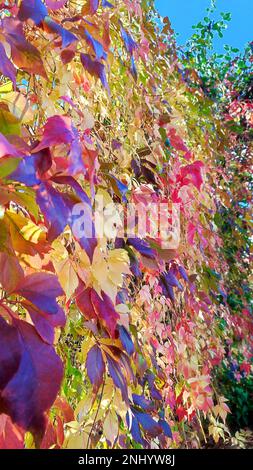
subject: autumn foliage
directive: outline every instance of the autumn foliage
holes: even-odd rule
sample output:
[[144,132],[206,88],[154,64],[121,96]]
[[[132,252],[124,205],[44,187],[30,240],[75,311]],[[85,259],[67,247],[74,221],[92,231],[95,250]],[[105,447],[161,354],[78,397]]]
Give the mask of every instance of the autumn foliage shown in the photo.
[[[248,288],[249,260],[249,161],[251,148],[252,104],[248,97],[240,98],[228,79],[224,101],[217,102],[203,87],[197,70],[181,64],[168,18],[160,23],[152,1],[141,0],[72,0],[10,0],[1,3],[0,38],[0,432],[0,448],[97,448],[202,447],[211,437],[216,443],[230,434],[227,418],[231,411],[217,379],[221,366],[234,364],[231,380],[239,381],[251,373],[253,331]],[[101,194],[108,204],[142,203],[147,209],[151,203],[180,205],[180,242],[163,249],[164,234],[142,238],[119,236],[110,239],[97,237],[94,221],[94,201]],[[78,235],[75,230],[75,206],[85,204],[84,224],[92,227],[93,236]]]

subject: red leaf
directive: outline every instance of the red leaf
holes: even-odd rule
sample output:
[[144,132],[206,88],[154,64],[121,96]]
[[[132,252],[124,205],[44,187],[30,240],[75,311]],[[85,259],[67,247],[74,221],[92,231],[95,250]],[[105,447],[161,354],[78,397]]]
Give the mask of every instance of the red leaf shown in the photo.
[[98,318],[103,324],[107,329],[111,336],[114,337],[118,319],[120,318],[118,313],[117,313],[111,300],[104,292],[101,293],[102,297],[99,296],[96,291],[92,288],[85,288],[81,284],[76,291],[76,303],[78,307],[87,319]]
[[93,319],[97,318],[97,316],[92,303],[91,298],[91,293],[92,289],[90,288],[85,288],[84,285],[80,284],[81,285],[77,288],[76,295],[76,304],[79,309],[85,317],[87,319]]
[[117,324],[117,320],[120,318],[118,313],[117,313],[111,300],[103,291],[102,294],[102,298],[98,295],[96,291],[92,289],[91,294],[91,301],[94,309],[99,319],[103,322],[111,336],[111,337],[115,337],[115,332]]
[[176,150],[180,151],[187,152],[188,150],[186,146],[180,136],[177,134],[175,129],[174,128],[170,128],[168,132],[168,136],[171,144]]
[[195,161],[194,163],[181,167],[181,172],[182,180],[183,184],[187,184],[192,183],[199,191],[203,182],[202,174],[202,170],[204,167],[204,165],[202,161]]
[[48,419],[44,436],[40,445],[40,449],[48,449],[53,446],[55,447],[53,448],[57,448],[57,437],[56,430],[52,422]]
[[84,163],[82,157],[82,150],[81,145],[79,141],[79,135],[77,129],[73,125],[71,119],[67,116],[56,116],[49,117],[44,127],[42,140],[39,144],[34,150],[34,152],[37,152],[48,147],[63,144],[69,144],[69,164],[68,173],[72,175],[78,173],[86,171]]
[[27,41],[23,32],[22,23],[18,19],[10,17],[5,17],[2,21],[3,31],[6,41],[10,44],[11,48],[11,53],[12,59],[15,65],[19,68],[31,74],[37,74],[47,79],[47,77],[41,57],[39,51],[31,44]]
[[75,419],[73,410],[71,407],[63,397],[58,396],[53,406],[55,408],[59,411],[61,415],[63,420],[66,422],[74,421]]
[[12,292],[21,281],[23,280],[24,274],[22,267],[21,267],[17,258],[15,255],[10,255],[4,252],[0,254],[0,283],[7,292]]
[[0,449],[23,449],[24,447],[24,431],[13,424],[9,416],[5,415],[6,414],[1,414],[0,417]]

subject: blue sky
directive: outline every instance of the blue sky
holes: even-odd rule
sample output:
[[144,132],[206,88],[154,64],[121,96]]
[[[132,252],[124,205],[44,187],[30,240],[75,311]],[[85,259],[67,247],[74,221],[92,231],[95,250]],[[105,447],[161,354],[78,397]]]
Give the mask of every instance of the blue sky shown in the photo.
[[[232,18],[228,28],[224,34],[224,38],[215,40],[215,51],[222,52],[225,43],[241,50],[247,42],[253,40],[253,0],[217,0],[217,7],[218,12],[232,12]],[[176,33],[180,33],[177,40],[179,44],[184,44],[194,31],[191,27],[199,22],[205,16],[205,10],[210,4],[210,0],[156,0],[156,5],[158,10],[162,16],[168,16]],[[215,19],[218,17],[215,14]]]

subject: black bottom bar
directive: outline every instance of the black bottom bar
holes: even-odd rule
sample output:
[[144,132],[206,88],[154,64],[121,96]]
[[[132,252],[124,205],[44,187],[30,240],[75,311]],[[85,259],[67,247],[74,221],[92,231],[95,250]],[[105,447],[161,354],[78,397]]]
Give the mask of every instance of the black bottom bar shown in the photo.
[[109,469],[122,467],[123,468],[133,467],[141,465],[150,466],[159,466],[178,469],[183,468],[187,470],[196,469],[207,469],[211,468],[215,470],[223,469],[225,470],[235,468],[239,469],[252,468],[253,456],[252,450],[237,450],[230,449],[219,450],[214,450],[120,450],[20,450],[0,450],[0,460],[1,468],[8,470],[8,466],[17,464],[20,469],[20,465],[31,466],[52,464],[53,465],[68,465],[70,469],[74,466],[81,468],[94,468]]

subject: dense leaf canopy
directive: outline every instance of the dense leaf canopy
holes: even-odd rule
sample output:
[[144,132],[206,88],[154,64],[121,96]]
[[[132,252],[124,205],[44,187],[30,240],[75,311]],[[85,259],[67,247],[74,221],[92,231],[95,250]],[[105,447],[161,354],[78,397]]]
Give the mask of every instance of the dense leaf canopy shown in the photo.
[[[228,417],[232,410],[220,382],[228,371],[230,380],[237,384],[250,377],[252,366],[252,313],[250,309],[250,157],[252,153],[253,106],[252,101],[252,49],[249,45],[242,55],[228,48],[225,56],[209,55],[214,32],[222,33],[223,24],[202,22],[184,51],[178,50],[168,18],[160,19],[151,0],[22,0],[1,2],[0,37],[0,442],[0,448],[131,448],[202,447],[210,437],[216,442],[229,436]],[[99,235],[94,217],[96,197],[102,197],[111,208],[119,206],[124,215],[129,205],[140,205],[149,215],[147,222],[149,231],[142,236],[121,232]],[[160,224],[171,224],[172,230],[151,231],[156,220],[152,207],[159,207]],[[82,230],[76,230],[78,211],[82,207]],[[173,227],[174,207],[180,210],[180,221]],[[140,214],[130,222],[133,230],[140,221]]]

